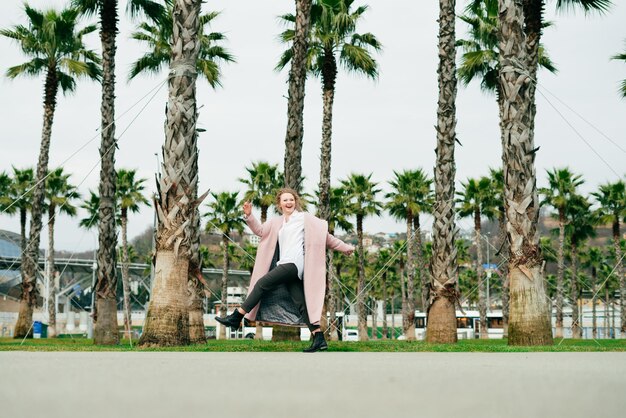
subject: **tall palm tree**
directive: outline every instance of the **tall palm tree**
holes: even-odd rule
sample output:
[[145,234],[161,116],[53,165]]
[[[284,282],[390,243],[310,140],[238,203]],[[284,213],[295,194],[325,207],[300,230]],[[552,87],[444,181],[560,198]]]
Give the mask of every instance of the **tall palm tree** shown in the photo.
[[304,102],[307,64],[307,60],[312,0],[295,0],[296,11],[295,16],[295,30],[291,47],[292,55],[289,77],[287,117],[288,117],[285,141],[284,170],[285,186],[300,191],[302,178],[302,168],[301,164],[302,144],[304,128],[303,123]]
[[[406,261],[407,277],[407,302],[404,323],[409,325],[404,331],[408,340],[415,340],[414,318],[415,314],[415,283],[414,279],[415,271],[415,263],[419,272],[420,284],[421,308],[425,309],[427,298],[426,276],[424,272],[424,264],[420,225],[420,214],[430,212],[433,199],[431,186],[433,182],[422,169],[398,171],[394,171],[394,179],[389,183],[393,191],[384,195],[388,200],[386,206],[389,212],[394,218],[404,220],[406,224],[407,244],[407,257]],[[418,256],[414,265],[414,255]]]
[[583,267],[588,268],[590,275],[590,288],[592,295],[591,303],[592,305],[592,338],[598,338],[597,315],[597,295],[598,291],[597,287],[598,283],[598,271],[602,264],[606,263],[604,255],[601,249],[598,247],[589,246],[582,255],[582,263]]
[[564,257],[565,240],[566,210],[570,202],[576,194],[576,190],[578,186],[585,183],[581,176],[571,172],[569,168],[547,170],[549,186],[546,188],[540,188],[540,193],[544,195],[544,199],[541,204],[548,204],[557,210],[559,226],[559,243],[557,261],[556,304],[555,302],[556,314],[556,338],[563,338],[563,293]]
[[57,212],[72,216],[76,216],[76,208],[73,204],[73,201],[80,198],[77,188],[69,182],[70,174],[64,173],[63,167],[59,167],[48,174],[45,181],[45,187],[44,204],[47,208],[48,216],[48,249],[47,260],[48,268],[46,273],[49,281],[48,306],[49,323],[48,334],[50,338],[56,337],[56,307],[54,302],[56,298],[56,291],[54,245],[54,230]]
[[382,311],[383,315],[382,320],[382,339],[385,340],[388,338],[388,328],[387,313],[388,295],[389,287],[388,276],[393,269],[391,259],[391,254],[389,249],[381,249],[377,254],[375,264],[375,271],[382,271],[381,279],[382,307]]
[[24,9],[28,19],[28,26],[17,25],[10,29],[0,29],[0,35],[13,39],[18,43],[23,53],[31,59],[25,63],[8,68],[6,75],[10,78],[45,75],[44,92],[44,109],[42,135],[36,173],[35,187],[33,192],[28,244],[23,256],[23,281],[20,311],[14,334],[15,338],[20,338],[26,335],[32,324],[32,313],[38,291],[35,286],[42,219],[45,179],[48,169],[48,159],[57,95],[59,88],[65,93],[74,92],[76,85],[76,78],[83,77],[97,80],[100,76],[100,59],[96,53],[85,48],[83,37],[97,29],[92,25],[77,29],[78,11],[70,8],[59,11],[52,9],[42,11],[32,8],[25,2]]
[[[621,222],[626,220],[626,181],[620,180],[615,182],[605,184],[600,186],[597,192],[592,193],[596,201],[599,205],[598,213],[600,222],[605,223],[611,223],[612,227],[613,245],[613,250],[615,254],[615,276],[619,278],[619,285],[620,295],[626,295],[626,281],[623,267],[624,263],[621,245]],[[626,298],[620,298],[621,318],[621,331],[622,335],[626,335]]]
[[597,223],[597,216],[594,212],[590,210],[591,205],[585,197],[578,195],[574,195],[567,206],[567,216],[569,221],[566,227],[566,234],[569,240],[570,247],[571,269],[571,274],[570,301],[572,308],[572,338],[582,338],[580,312],[578,306],[578,302],[580,290],[578,284],[578,269],[580,254],[579,254],[581,246],[590,238],[595,237],[595,226]]
[[252,167],[245,168],[248,173],[248,178],[241,178],[237,180],[247,186],[244,196],[244,200],[250,201],[254,206],[258,206],[261,210],[261,222],[264,223],[267,219],[267,213],[270,206],[274,203],[277,191],[282,187],[282,177],[277,164],[272,164],[262,161],[252,162]]
[[148,200],[143,195],[145,179],[136,179],[136,170],[121,169],[117,171],[117,182],[116,187],[117,205],[120,211],[120,221],[122,250],[121,254],[122,262],[122,274],[124,309],[124,325],[125,331],[130,338],[131,328],[132,324],[131,319],[130,287],[128,243],[127,236],[128,213],[136,213],[140,210],[140,206],[149,204]]
[[528,55],[526,38],[524,32],[524,12],[521,3],[500,0],[499,5],[499,61],[500,65],[499,82],[504,92],[501,124],[502,128],[504,193],[507,218],[507,233],[510,244],[509,275],[510,302],[509,345],[549,345],[553,343],[552,337],[549,306],[545,288],[542,265],[543,260],[539,246],[539,236],[537,228],[540,207],[536,185],[534,136],[532,131],[534,114],[531,88],[532,81],[528,74]]
[[[138,25],[136,31],[131,34],[131,38],[140,41],[148,47],[148,51],[130,66],[129,80],[140,74],[147,73],[159,74],[169,62],[171,54],[173,20],[173,0],[163,0],[163,10],[155,17],[148,15],[149,22],[143,22]],[[199,35],[200,48],[196,62],[196,70],[214,89],[221,85],[221,75],[220,63],[235,62],[234,57],[219,43],[226,40],[226,36],[219,32],[209,32],[208,28],[219,15],[219,12],[210,12],[199,15],[200,25]]]
[[439,52],[438,75],[439,92],[437,114],[437,127],[436,163],[434,171],[434,186],[435,194],[432,255],[430,267],[432,277],[428,311],[427,341],[434,343],[451,343],[457,341],[455,308],[458,297],[457,292],[458,269],[454,244],[458,230],[455,224],[454,186],[456,170],[454,156],[456,136],[456,98],[457,86],[455,62],[455,0],[440,0],[438,47]]
[[[369,33],[360,34],[356,32],[357,24],[367,9],[365,5],[351,11],[354,0],[315,0],[312,6],[307,63],[307,70],[314,76],[321,77],[322,85],[323,109],[322,136],[320,164],[319,197],[318,213],[321,219],[328,220],[330,213],[329,204],[330,194],[333,105],[335,93],[335,84],[340,65],[348,71],[375,79],[378,75],[378,65],[370,53],[381,49],[381,45],[373,34]],[[275,69],[282,70],[293,58],[293,49],[288,49],[281,57]],[[280,39],[286,43],[292,43],[295,35],[294,28],[290,27],[281,34]],[[293,26],[296,18],[292,13],[280,16],[286,24]]]
[[175,0],[173,18],[172,56],[170,63],[169,91],[166,117],[162,172],[158,179],[155,202],[158,218],[156,241],[155,279],[140,345],[155,345],[159,346],[184,345],[189,344],[188,281],[192,244],[195,240],[194,231],[194,214],[205,195],[197,197],[197,161],[198,157],[196,123],[197,119],[196,90],[197,69],[185,63],[196,62],[201,45],[199,34],[201,0]]
[[345,190],[345,199],[347,208],[356,218],[356,228],[358,240],[357,248],[358,266],[357,303],[359,339],[366,342],[368,338],[367,329],[367,313],[365,303],[366,299],[365,278],[365,254],[363,246],[363,220],[368,216],[375,215],[379,215],[383,204],[377,200],[377,195],[381,190],[377,188],[377,183],[371,181],[372,174],[366,175],[353,173],[346,179],[341,181],[342,188]]
[[459,217],[473,217],[474,225],[474,240],[473,244],[476,251],[475,266],[475,272],[478,280],[479,298],[480,332],[480,339],[488,339],[488,333],[486,295],[487,287],[484,275],[482,245],[483,236],[481,230],[482,216],[492,220],[495,216],[496,204],[493,186],[489,177],[484,176],[479,179],[468,178],[466,182],[461,182],[462,191],[457,192],[459,205],[458,211]]
[[[621,81],[620,92],[621,96],[626,98],[626,79],[625,79]],[[626,62],[626,52],[623,53],[619,54],[618,54],[612,57],[613,60],[620,60]]]
[[[242,234],[245,222],[242,216],[239,205],[238,192],[222,192],[218,194],[211,192],[212,201],[208,204],[209,212],[205,215],[208,216],[207,230],[211,230],[216,227],[222,234],[223,265],[222,282],[222,291],[220,311],[220,316],[225,317],[227,314],[227,298],[228,272],[230,264],[229,249],[229,236],[234,230]],[[225,339],[226,335],[226,327],[221,326],[219,339]]]

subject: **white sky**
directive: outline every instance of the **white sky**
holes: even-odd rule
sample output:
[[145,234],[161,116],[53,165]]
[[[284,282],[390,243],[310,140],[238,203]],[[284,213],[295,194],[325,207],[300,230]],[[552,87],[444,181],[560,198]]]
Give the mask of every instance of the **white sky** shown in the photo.
[[[385,47],[379,58],[380,78],[377,82],[343,73],[338,78],[334,112],[332,177],[334,184],[352,172],[370,173],[386,192],[394,171],[421,167],[432,174],[434,160],[437,86],[437,1],[368,0],[355,2],[371,6],[358,31],[375,33]],[[609,59],[626,48],[626,2],[618,1],[608,16],[585,16],[582,12],[553,14],[555,1],[548,1],[546,16],[556,24],[545,32],[543,42],[560,71],[555,75],[539,72],[540,90],[556,95],[548,98],[568,122],[541,96],[537,95],[536,145],[541,146],[536,159],[539,185],[545,185],[545,169],[567,166],[584,176],[586,183],[581,190],[588,192],[626,172],[626,154],[561,104],[565,103],[625,150],[626,101],[618,97],[619,80],[626,78],[626,65]],[[284,48],[276,39],[282,28],[276,16],[294,10],[294,0],[208,0],[202,9],[223,11],[211,29],[228,34],[227,48],[237,57],[237,63],[223,66],[223,88],[213,92],[205,81],[198,82],[199,126],[207,130],[200,137],[200,188],[214,191],[243,190],[238,180],[252,161],[265,160],[282,165],[286,120],[287,72],[278,74],[272,70]],[[148,188],[152,192],[156,158],[162,144],[166,87],[162,88],[132,124],[132,120],[147,101],[147,97],[124,117],[120,116],[166,77],[141,77],[128,84],[126,80],[130,65],[143,51],[142,46],[128,38],[134,26],[124,14],[125,0],[120,0],[120,31],[117,58],[117,135],[120,139],[116,166],[137,169],[140,176],[149,179]],[[15,44],[5,38],[0,39],[0,108],[1,142],[0,171],[36,165],[41,134],[43,78],[10,80],[3,76],[8,67],[26,61]],[[97,187],[100,113],[100,87],[83,80],[73,96],[59,98],[54,123],[49,167],[53,168],[63,163],[84,196]],[[500,164],[500,145],[495,97],[484,95],[476,85],[459,89],[457,107],[457,135],[463,145],[456,150],[458,180],[481,176]],[[322,108],[320,82],[310,78],[307,83],[303,168],[308,191],[312,191],[318,182]],[[56,248],[64,250],[92,249],[95,245],[95,234],[78,229],[78,220],[61,216],[57,221]],[[21,1],[0,1],[0,28],[26,23]],[[366,233],[403,231],[404,225],[385,216],[365,220]],[[132,238],[152,223],[152,210],[147,207],[130,219],[129,234]],[[0,228],[19,232],[19,218],[0,215]],[[37,8],[67,4],[60,0],[32,0],[28,3]],[[96,32],[88,38],[91,48],[100,51],[99,37]],[[466,25],[459,21],[456,37],[465,37]],[[460,228],[471,228],[471,220],[461,220]],[[458,12],[467,4],[458,0]],[[83,150],[72,157],[76,150],[87,143]],[[44,234],[41,247],[48,246]],[[582,135],[582,140],[568,123]]]

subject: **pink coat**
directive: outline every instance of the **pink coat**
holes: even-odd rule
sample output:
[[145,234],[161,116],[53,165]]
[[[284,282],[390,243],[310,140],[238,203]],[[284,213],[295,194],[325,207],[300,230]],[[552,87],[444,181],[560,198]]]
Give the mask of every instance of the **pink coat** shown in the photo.
[[[319,323],[322,312],[326,286],[326,248],[341,251],[353,250],[352,246],[329,234],[327,222],[305,212],[304,217],[304,289],[305,297],[310,323],[315,324]],[[251,277],[249,292],[253,289],[257,281],[269,271],[278,240],[278,234],[283,222],[283,216],[276,216],[262,224],[251,214],[247,219],[247,224],[252,231],[261,238],[258,248],[254,267]],[[258,305],[245,315],[250,320],[255,320],[259,305]]]

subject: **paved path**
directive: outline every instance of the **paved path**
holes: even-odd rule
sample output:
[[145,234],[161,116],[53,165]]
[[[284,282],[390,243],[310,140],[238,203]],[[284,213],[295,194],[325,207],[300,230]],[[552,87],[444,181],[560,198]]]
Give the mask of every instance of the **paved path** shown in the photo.
[[184,353],[57,352],[52,353],[0,352],[0,417],[93,418],[131,417],[170,418],[208,417],[291,418],[321,417],[336,418],[398,417],[451,418],[470,417],[491,418],[626,417],[626,353],[322,353],[313,355],[298,353]]

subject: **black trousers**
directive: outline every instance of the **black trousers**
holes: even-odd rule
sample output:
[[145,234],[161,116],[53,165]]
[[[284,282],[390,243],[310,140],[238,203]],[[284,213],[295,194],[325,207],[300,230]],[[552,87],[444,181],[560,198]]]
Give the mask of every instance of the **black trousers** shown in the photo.
[[308,328],[312,331],[319,328],[319,324],[315,325],[311,324],[309,319],[304,292],[303,282],[298,276],[298,271],[296,266],[292,263],[278,265],[257,281],[256,285],[241,306],[246,312],[250,312],[259,302],[265,293],[274,289],[278,286],[282,284],[286,285],[290,295],[306,323]]

